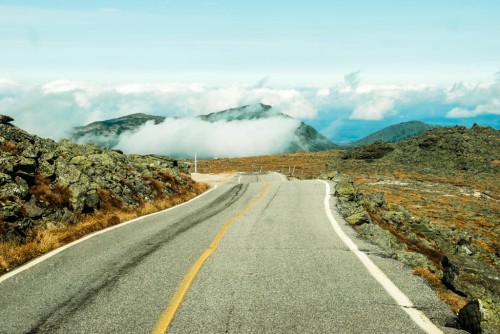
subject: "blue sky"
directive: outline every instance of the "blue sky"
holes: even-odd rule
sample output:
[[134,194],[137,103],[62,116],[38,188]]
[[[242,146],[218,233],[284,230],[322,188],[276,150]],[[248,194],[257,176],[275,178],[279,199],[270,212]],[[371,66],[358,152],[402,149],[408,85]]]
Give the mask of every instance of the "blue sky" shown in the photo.
[[[137,1],[0,1],[0,113],[13,116],[19,126],[43,136],[59,139],[66,136],[71,127],[138,112],[167,116],[193,116],[253,103],[266,103],[313,126],[336,142],[352,141],[390,124],[419,119],[437,125],[471,125],[475,122],[500,129],[500,1],[448,1],[318,1],[151,0]],[[38,121],[41,117],[52,122],[42,124]]]
[[330,83],[353,71],[361,70],[365,80],[374,83],[453,83],[457,81],[486,80],[500,69],[500,1],[494,1],[279,1],[231,1],[209,0],[147,1],[0,1],[0,72],[2,76],[20,80],[46,80],[67,79],[108,81],[199,81],[217,84],[224,83],[255,81],[268,76],[271,83],[301,85]]

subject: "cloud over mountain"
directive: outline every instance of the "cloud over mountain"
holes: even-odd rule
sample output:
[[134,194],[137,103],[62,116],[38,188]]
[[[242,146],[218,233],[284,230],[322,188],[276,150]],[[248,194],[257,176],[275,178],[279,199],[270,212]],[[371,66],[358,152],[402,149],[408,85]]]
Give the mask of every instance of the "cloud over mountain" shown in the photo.
[[[484,125],[498,126],[498,98],[500,94],[500,82],[492,76],[490,82],[476,83],[458,83],[451,86],[441,86],[430,84],[396,85],[375,85],[363,83],[358,71],[346,75],[344,81],[327,86],[287,87],[270,87],[267,78],[256,84],[238,84],[223,86],[212,86],[201,83],[158,83],[98,84],[87,82],[59,80],[37,85],[28,85],[8,79],[0,79],[0,113],[14,116],[17,125],[39,135],[56,139],[66,138],[73,127],[99,120],[115,118],[135,113],[141,113],[171,117],[192,117],[239,106],[260,103],[268,104],[278,111],[306,122],[336,141],[342,141],[346,130],[352,131],[348,141],[366,135],[374,130],[372,126],[380,123],[380,127],[409,120],[422,120],[436,124],[449,124],[454,121],[464,124],[480,117]],[[366,122],[366,133],[358,133],[359,122]]]

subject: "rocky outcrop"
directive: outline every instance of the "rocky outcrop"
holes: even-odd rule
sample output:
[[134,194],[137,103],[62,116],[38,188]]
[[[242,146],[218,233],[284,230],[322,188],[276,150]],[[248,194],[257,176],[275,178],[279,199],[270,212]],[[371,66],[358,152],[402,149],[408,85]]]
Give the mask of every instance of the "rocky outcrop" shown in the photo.
[[471,129],[462,126],[435,128],[419,136],[400,143],[395,144],[393,152],[384,157],[385,162],[395,163],[411,167],[427,173],[436,173],[449,174],[454,171],[463,171],[473,173],[491,172],[500,173],[500,166],[493,162],[500,157],[500,131],[489,127],[474,125]]
[[14,120],[12,117],[5,115],[0,115],[0,124],[8,124]]
[[179,195],[192,190],[196,186],[188,175],[190,166],[166,157],[152,156],[124,155],[120,152],[106,149],[93,145],[79,145],[67,140],[57,142],[32,135],[10,124],[13,120],[5,115],[0,123],[0,241],[13,241],[22,243],[30,240],[33,228],[46,226],[48,224],[78,224],[80,215],[111,208],[121,208],[131,210],[159,198]]
[[[424,267],[433,270],[437,270],[434,264],[425,256],[408,248],[406,244],[395,235],[372,219],[371,211],[377,209],[385,210],[388,209],[388,204],[383,198],[383,194],[377,194],[371,199],[365,199],[359,187],[355,185],[352,179],[348,176],[340,174],[336,172],[321,175],[322,179],[330,180],[336,183],[335,195],[337,199],[337,209],[347,222],[353,226],[355,230],[374,244],[380,247],[386,254],[386,256],[399,260],[412,267]],[[387,216],[400,221],[405,215],[403,212],[387,211]]]
[[[404,208],[400,206],[393,207],[385,201],[383,193],[375,193],[367,199],[349,177],[334,172],[322,175],[323,179],[331,180],[336,183],[337,208],[340,214],[363,236],[378,246],[390,257],[399,260],[413,268],[423,268],[441,279],[442,284],[448,289],[463,297],[471,302],[460,313],[459,326],[473,333],[497,333],[500,328],[500,295],[499,260],[497,255],[485,253],[483,249],[471,243],[471,237],[464,231],[450,227],[432,224],[429,219],[411,214]],[[477,307],[476,300],[481,300],[481,313],[476,312]]]
[[344,159],[357,159],[370,161],[382,158],[383,157],[394,150],[394,145],[389,143],[381,142],[374,142],[354,149],[346,151],[342,157]]

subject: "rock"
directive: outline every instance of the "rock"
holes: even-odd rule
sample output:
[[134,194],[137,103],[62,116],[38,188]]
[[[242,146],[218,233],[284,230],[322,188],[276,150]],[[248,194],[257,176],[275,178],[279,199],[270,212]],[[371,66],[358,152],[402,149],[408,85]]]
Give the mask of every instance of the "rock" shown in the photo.
[[370,240],[373,244],[377,245],[390,254],[394,254],[398,251],[405,249],[404,244],[388,231],[375,224],[364,224],[360,229],[363,236]]
[[13,121],[15,120],[11,117],[6,115],[1,115],[0,113],[0,124],[8,124]]
[[17,203],[13,201],[4,199],[0,199],[0,218],[6,219],[7,220],[11,220],[20,217],[22,206]]
[[100,198],[97,192],[97,191],[92,189],[87,192],[84,199],[84,206],[83,211],[87,213],[95,211],[99,209],[100,207]]
[[72,184],[78,182],[79,178],[80,178],[81,172],[78,168],[73,165],[67,163],[64,159],[60,157],[56,160],[55,165],[55,173],[57,177],[58,183],[63,187],[67,187]]
[[367,213],[365,212],[361,212],[352,215],[345,218],[346,221],[353,225],[359,225],[366,224],[371,222],[369,217]]
[[393,144],[378,141],[373,143],[364,145],[349,151],[346,151],[342,157],[344,159],[356,159],[367,160],[367,161],[379,159],[383,157],[388,154],[394,150]]
[[7,241],[15,241],[13,240],[19,241],[23,240],[27,237],[26,236],[30,234],[30,228],[34,226],[35,222],[31,219],[25,217],[9,225],[9,227],[6,233],[5,238]]
[[84,165],[88,164],[90,165],[91,163],[89,159],[87,157],[83,156],[79,155],[81,156],[76,156],[71,159],[70,162],[71,164],[76,165]]
[[359,187],[355,186],[352,181],[353,180],[347,179],[345,179],[338,182],[335,192],[335,196],[339,198],[340,200],[345,201],[358,201],[362,198],[361,193]]
[[397,225],[401,225],[405,220],[405,218],[404,213],[395,211],[386,211],[385,213],[384,211],[382,218],[385,220],[389,222],[391,222]]
[[331,171],[333,172],[325,173],[321,174],[320,179],[327,180],[334,180],[338,177],[339,173],[338,171]]
[[24,215],[28,217],[33,219],[37,219],[41,217],[44,213],[46,211],[37,205],[36,200],[34,196],[32,196],[29,201],[25,202],[24,206],[23,207]]
[[25,186],[21,185],[11,182],[9,182],[0,187],[0,198],[4,198],[13,200],[14,199],[24,199],[28,197],[29,193],[29,189]]
[[458,321],[460,328],[465,330],[472,334],[482,334],[483,332],[481,324],[483,320],[484,316],[484,312],[483,307],[481,301],[478,299],[470,302],[463,307],[458,313]]
[[87,177],[82,175],[81,179],[79,182],[71,184],[68,188],[71,194],[69,200],[71,207],[73,211],[82,211],[84,207],[85,203],[85,197],[89,189],[90,183]]
[[55,170],[56,168],[54,163],[53,162],[41,160],[39,164],[37,172],[41,177],[42,178],[46,179],[51,178],[55,175]]
[[387,207],[387,203],[384,199],[385,192],[378,192],[374,194],[373,194],[370,199],[371,201],[372,202],[378,207],[384,208]]
[[12,180],[10,176],[7,174],[0,172],[0,186],[1,186],[9,181],[11,181]]
[[31,182],[34,180],[36,167],[36,161],[33,159],[22,157],[21,157],[17,164],[15,169],[16,171],[16,175],[28,180]]
[[450,262],[449,258],[445,255],[441,261],[441,264],[443,268],[443,274],[442,281],[445,286],[451,290],[455,292],[461,292],[458,294],[464,295],[463,292],[458,291],[454,285],[454,281],[457,276],[458,276],[460,272],[459,267]]

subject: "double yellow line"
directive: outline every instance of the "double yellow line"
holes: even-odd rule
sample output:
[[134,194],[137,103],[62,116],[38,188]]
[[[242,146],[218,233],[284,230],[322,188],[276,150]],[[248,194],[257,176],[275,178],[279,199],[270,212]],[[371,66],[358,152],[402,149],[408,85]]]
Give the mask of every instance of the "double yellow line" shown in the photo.
[[261,193],[236,215],[227,222],[220,228],[209,246],[195,262],[184,277],[172,298],[168,306],[161,316],[152,333],[155,334],[164,334],[169,326],[182,301],[196,276],[206,260],[210,257],[217,248],[225,234],[229,228],[264,197],[270,187],[270,183],[266,182],[265,186]]

